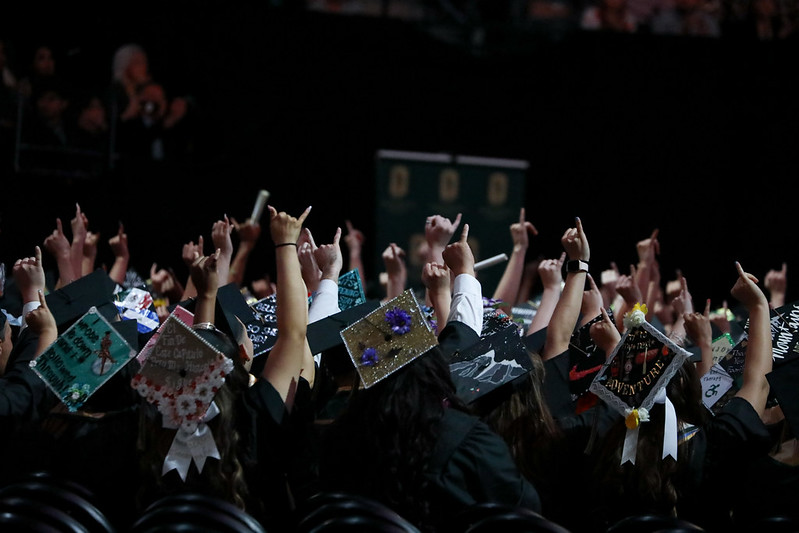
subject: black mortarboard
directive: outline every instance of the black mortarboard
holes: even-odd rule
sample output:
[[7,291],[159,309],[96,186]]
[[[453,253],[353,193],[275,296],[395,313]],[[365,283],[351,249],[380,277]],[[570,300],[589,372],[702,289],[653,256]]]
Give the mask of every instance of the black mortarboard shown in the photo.
[[251,307],[247,302],[245,295],[243,294],[237,284],[230,283],[219,288],[217,294],[217,308],[215,325],[221,330],[230,335],[233,340],[239,339],[241,335],[242,323],[247,329],[248,335],[251,328],[261,323]]
[[773,394],[776,398],[790,427],[792,433],[795,435],[799,434],[799,359],[794,358],[790,361],[773,368],[771,372],[766,375]]
[[487,394],[528,374],[534,367],[524,343],[517,330],[513,328],[505,328],[487,337],[470,347],[455,353],[450,360],[450,375],[455,386],[457,395],[467,403],[473,402]]
[[797,301],[771,310],[771,322],[772,344],[774,359],[774,367],[779,366],[799,357],[799,301]]
[[547,335],[547,328],[545,327],[523,337],[523,341],[528,350],[532,352],[540,355],[545,343]]
[[58,326],[58,331],[62,332],[85,314],[94,306],[100,314],[110,322],[118,321],[119,313],[114,300],[115,283],[103,269],[96,270],[46,295],[47,304]]
[[368,300],[360,304],[333,314],[307,325],[307,338],[312,353],[317,354],[322,353],[336,346],[345,343],[341,336],[341,331],[347,327],[353,324],[380,306],[379,300]]

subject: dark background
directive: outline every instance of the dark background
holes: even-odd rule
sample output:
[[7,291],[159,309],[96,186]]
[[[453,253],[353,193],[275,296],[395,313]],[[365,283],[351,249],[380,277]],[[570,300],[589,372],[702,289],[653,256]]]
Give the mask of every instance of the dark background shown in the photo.
[[[165,170],[117,169],[93,180],[19,176],[2,167],[0,258],[8,266],[43,242],[59,216],[67,229],[78,201],[105,243],[121,219],[129,236],[133,265],[145,278],[153,262],[182,274],[181,245],[202,235],[210,242],[211,225],[225,214],[244,220],[250,213],[258,189],[269,189],[273,206],[296,214],[313,204],[307,224],[322,243],[348,218],[366,234],[367,275],[375,275],[383,266],[371,264],[372,253],[386,246],[374,240],[375,154],[380,148],[529,160],[525,207],[539,234],[531,240],[530,256],[558,257],[562,233],[580,216],[590,241],[594,276],[615,261],[624,272],[635,259],[635,243],[658,227],[664,278],[680,268],[696,301],[721,305],[735,280],[734,260],[762,279],[767,270],[788,262],[790,302],[797,151],[797,43],[570,32],[560,37],[517,29],[488,31],[485,46],[475,50],[466,39],[437,37],[419,26],[398,20],[324,15],[260,4],[164,2],[113,6],[89,2],[80,7],[42,4],[5,6],[0,33],[20,56],[43,36],[67,52],[56,65],[83,83],[106,86],[114,49],[130,41],[147,48],[153,73],[171,92],[191,98],[195,148],[192,162]],[[265,230],[259,251],[251,260],[248,279],[272,270],[271,242]],[[109,257],[101,246],[100,261]]]

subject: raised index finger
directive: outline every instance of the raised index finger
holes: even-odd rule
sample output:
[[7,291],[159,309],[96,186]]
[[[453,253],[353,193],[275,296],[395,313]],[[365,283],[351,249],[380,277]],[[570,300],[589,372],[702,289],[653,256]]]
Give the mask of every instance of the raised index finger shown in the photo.
[[312,208],[312,206],[308,206],[298,218],[298,221],[302,224],[309,214]]
[[[466,243],[467,241],[469,229],[469,225],[468,224],[464,224],[460,240],[462,243]],[[458,220],[460,219],[460,215],[459,213]]]

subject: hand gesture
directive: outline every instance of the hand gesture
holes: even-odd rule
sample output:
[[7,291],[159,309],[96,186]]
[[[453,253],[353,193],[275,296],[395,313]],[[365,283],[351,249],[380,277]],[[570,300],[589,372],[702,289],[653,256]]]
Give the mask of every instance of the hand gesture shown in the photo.
[[589,328],[589,335],[596,345],[605,352],[607,358],[609,358],[615,348],[621,340],[621,336],[617,327],[613,322],[604,307],[600,307],[600,311],[602,316],[602,320],[593,323]]
[[787,263],[783,262],[780,270],[776,270],[772,269],[768,271],[764,279],[764,287],[770,292],[772,307],[782,307],[785,303],[785,295],[787,287]]
[[248,218],[244,223],[238,223],[235,218],[230,218],[231,222],[240,242],[255,243],[261,235],[261,226],[259,222],[255,222]]
[[96,258],[98,245],[100,234],[95,232],[87,231],[85,240],[83,246],[83,254],[84,258],[91,259],[92,261]]
[[71,219],[71,224],[72,238],[73,242],[82,242],[86,239],[88,224],[88,220],[85,214],[81,211],[80,206],[76,203],[76,212],[75,217]]
[[429,262],[423,266],[421,278],[424,285],[430,292],[440,292],[449,294],[451,290],[450,277],[450,271],[448,267],[437,263]]
[[703,346],[710,347],[712,343],[712,329],[710,319],[710,301],[708,298],[703,313],[696,311],[683,314],[684,323],[684,327],[688,338],[692,340],[697,346]]
[[24,317],[26,325],[33,331],[37,333],[41,337],[48,333],[51,337],[57,337],[57,325],[54,317],[47,304],[44,294],[42,290],[37,290],[37,296],[40,306],[28,312]]
[[387,274],[391,277],[404,276],[406,272],[405,259],[405,251],[395,243],[390,243],[382,254],[382,256],[386,269]]
[[296,218],[291,216],[284,212],[277,212],[275,208],[270,205],[268,208],[270,215],[270,233],[273,241],[276,246],[288,243],[297,244],[303,224],[311,210],[311,206],[305,209],[301,215]]
[[581,308],[581,312],[584,320],[589,321],[597,316],[603,307],[603,296],[590,273],[588,273],[587,276],[589,284],[589,289],[583,292]]
[[559,259],[546,259],[541,261],[538,266],[538,273],[543,285],[544,289],[551,289],[560,291],[563,278],[562,268],[566,258],[566,252],[563,251]]
[[38,297],[36,292],[45,290],[45,276],[42,264],[42,253],[40,247],[35,246],[35,256],[18,259],[12,267],[12,275],[19,288],[21,294],[23,298],[23,303],[33,301],[35,301]]
[[220,257],[231,257],[233,253],[233,245],[231,237],[233,226],[227,216],[226,214],[223,219],[215,222],[212,227],[212,241],[214,248],[220,251]]
[[181,257],[185,265],[190,268],[196,258],[203,255],[203,237],[199,235],[197,244],[192,241],[183,245]]
[[637,270],[635,265],[630,265],[630,275],[621,275],[616,284],[616,292],[621,295],[625,302],[631,307],[638,303],[643,303],[643,298],[637,279]]
[[297,244],[297,251],[300,264],[302,277],[309,291],[313,292],[316,291],[322,277],[322,273],[314,255],[317,248],[310,229],[304,228],[301,232]]
[[361,249],[365,239],[364,234],[359,230],[353,227],[351,221],[345,220],[347,232],[344,238],[345,243],[349,249],[351,254],[360,254]]
[[219,280],[217,270],[217,264],[221,252],[218,248],[213,255],[196,257],[191,266],[190,271],[191,280],[197,290],[197,294],[206,298],[215,296],[219,286]]
[[562,245],[570,260],[576,260],[589,261],[590,257],[590,253],[588,241],[583,229],[579,216],[576,220],[576,227],[567,229],[564,233],[561,239]]
[[323,278],[337,281],[343,266],[343,259],[340,244],[342,232],[341,228],[337,227],[332,243],[319,246],[313,251],[313,256]]
[[128,238],[124,230],[124,225],[120,222],[118,228],[118,232],[108,242],[113,254],[117,258],[122,258],[126,259],[129,258]]
[[453,243],[446,246],[442,252],[442,256],[446,265],[451,269],[454,277],[464,273],[475,276],[474,265],[474,258],[473,253],[467,241],[469,229],[469,224],[464,224],[460,239]]
[[69,257],[71,244],[63,231],[63,227],[60,218],[56,218],[56,228],[50,235],[46,237],[43,244],[46,250],[55,258],[62,257]]
[[528,248],[529,242],[529,234],[537,235],[538,231],[531,222],[525,220],[525,209],[523,206],[520,210],[520,214],[518,222],[511,224],[510,229],[514,251],[524,251]]
[[694,308],[691,295],[688,290],[686,277],[680,276],[681,289],[678,295],[672,300],[671,304],[674,311],[678,317],[682,316],[686,314],[690,314],[694,312]]
[[438,215],[427,217],[425,229],[425,238],[429,245],[434,248],[443,248],[448,244],[461,222],[461,213],[458,213],[454,221],[450,221],[448,218]]
[[649,238],[640,241],[636,244],[636,248],[640,264],[644,264],[648,265],[652,264],[656,261],[656,257],[660,252],[660,246],[657,238],[659,231],[656,227]]
[[150,281],[153,291],[159,294],[164,295],[170,293],[177,285],[174,276],[170,271],[163,269],[158,269],[156,263],[152,263],[150,271]]
[[757,285],[759,280],[753,275],[745,272],[739,262],[736,261],[735,265],[738,272],[738,277],[731,291],[731,295],[735,298],[748,309],[761,305],[768,305],[765,295]]
[[709,315],[709,319],[712,325],[713,324],[723,333],[731,333],[731,325],[728,316],[729,310],[728,305],[725,299],[720,312],[713,311]]

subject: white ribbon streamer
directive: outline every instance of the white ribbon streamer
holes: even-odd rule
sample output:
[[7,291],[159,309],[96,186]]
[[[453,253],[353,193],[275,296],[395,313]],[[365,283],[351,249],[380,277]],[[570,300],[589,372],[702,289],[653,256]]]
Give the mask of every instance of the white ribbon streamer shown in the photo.
[[205,414],[198,423],[196,429],[189,431],[167,420],[163,421],[163,427],[169,429],[177,429],[173,442],[165,458],[162,470],[162,476],[174,469],[178,471],[181,479],[185,482],[192,459],[201,473],[207,457],[221,459],[212,432],[206,423],[218,415],[220,411],[216,404],[212,402]]
[[[673,405],[668,398],[664,387],[657,392],[654,402],[658,404],[663,404],[665,409],[663,448],[662,459],[669,455],[677,461],[677,450],[678,444],[676,412]],[[628,461],[634,465],[637,451],[638,436],[640,424],[634,429],[627,429],[623,446],[621,465]],[[640,421],[648,421],[648,412],[644,409],[639,409],[640,415]]]

